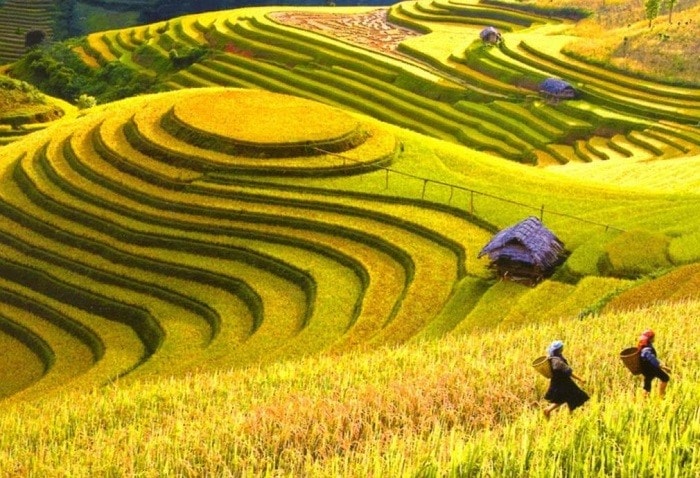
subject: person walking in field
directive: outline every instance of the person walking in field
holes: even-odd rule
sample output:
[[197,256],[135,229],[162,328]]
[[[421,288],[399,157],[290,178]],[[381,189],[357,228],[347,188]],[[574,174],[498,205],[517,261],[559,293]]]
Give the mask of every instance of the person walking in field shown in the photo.
[[656,351],[653,345],[655,334],[653,330],[649,329],[642,333],[639,339],[637,347],[640,354],[640,366],[641,372],[644,378],[643,387],[645,396],[649,395],[651,391],[653,378],[658,378],[660,382],[659,385],[659,393],[662,398],[665,394],[666,387],[670,379],[668,373],[671,370],[667,367],[663,366],[657,357]]
[[552,412],[564,404],[567,404],[570,412],[584,404],[590,398],[587,393],[580,388],[572,379],[575,379],[582,383],[586,382],[575,374],[562,354],[564,346],[563,341],[557,340],[550,344],[547,350],[548,358],[552,373],[549,387],[543,398],[552,403],[544,409],[544,415],[548,420]]

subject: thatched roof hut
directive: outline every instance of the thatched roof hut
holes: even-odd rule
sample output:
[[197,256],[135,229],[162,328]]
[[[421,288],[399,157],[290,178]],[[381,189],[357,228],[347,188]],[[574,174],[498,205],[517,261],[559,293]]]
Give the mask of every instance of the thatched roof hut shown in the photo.
[[502,39],[501,33],[493,26],[489,26],[485,28],[480,32],[480,37],[483,42],[488,43],[499,43]]
[[577,93],[574,87],[564,80],[556,78],[548,78],[540,83],[539,90],[541,94],[548,98],[563,99],[571,99],[576,97]]
[[535,217],[531,216],[513,226],[498,232],[480,252],[478,258],[487,254],[491,261],[490,268],[496,271],[497,275],[504,279],[513,280],[531,285],[534,285],[544,278],[550,276],[556,267],[565,260],[567,253],[562,242]]

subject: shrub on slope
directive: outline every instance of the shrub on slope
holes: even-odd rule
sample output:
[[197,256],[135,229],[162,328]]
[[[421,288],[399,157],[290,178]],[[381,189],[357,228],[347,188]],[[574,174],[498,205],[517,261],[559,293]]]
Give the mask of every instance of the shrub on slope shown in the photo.
[[567,258],[564,268],[570,273],[577,277],[589,275],[600,275],[598,265],[605,252],[605,244],[619,233],[606,233],[594,235],[580,246],[573,251],[571,255]]
[[139,71],[132,69],[120,62],[113,62],[96,69],[87,66],[71,48],[71,42],[64,42],[33,50],[11,66],[9,72],[13,77],[30,82],[45,93],[72,102],[82,94],[94,96],[100,104],[136,95],[157,89],[157,80]]
[[657,271],[672,265],[668,257],[669,238],[662,234],[639,230],[625,232],[608,243],[605,248],[606,253],[599,265],[600,271],[607,275],[632,278]]
[[669,254],[672,260],[676,263],[687,263],[700,261],[700,230],[699,232],[672,239],[669,249]]

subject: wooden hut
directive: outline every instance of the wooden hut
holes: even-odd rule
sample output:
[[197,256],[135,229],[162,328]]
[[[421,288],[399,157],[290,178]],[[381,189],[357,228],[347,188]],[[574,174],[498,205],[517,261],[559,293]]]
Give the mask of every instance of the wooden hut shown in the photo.
[[486,246],[479,252],[478,258],[487,255],[491,261],[489,266],[502,279],[515,281],[533,286],[553,273],[555,268],[565,260],[567,253],[562,242],[535,217],[531,216],[513,226],[498,232]]
[[484,43],[493,44],[501,43],[502,39],[501,33],[497,29],[492,26],[489,26],[480,31],[480,37]]
[[545,98],[552,99],[556,101],[562,99],[572,99],[576,97],[577,93],[574,87],[564,80],[555,78],[547,78],[539,85],[539,91]]

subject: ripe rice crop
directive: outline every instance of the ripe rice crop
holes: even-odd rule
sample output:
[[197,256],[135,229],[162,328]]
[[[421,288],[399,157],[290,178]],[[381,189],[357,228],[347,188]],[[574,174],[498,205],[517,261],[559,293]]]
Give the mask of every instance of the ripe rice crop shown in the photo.
[[[0,467],[20,475],[91,476],[118,472],[132,475],[301,476],[415,476],[428,470],[431,476],[551,476],[552,465],[564,476],[580,477],[592,475],[693,477],[700,471],[698,412],[698,348],[694,346],[693,319],[700,311],[698,301],[600,315],[594,318],[531,325],[498,333],[470,334],[362,353],[330,357],[317,357],[259,368],[150,381],[122,387],[119,383],[87,394],[70,394],[32,403],[6,404],[0,419],[4,433],[0,439]],[[585,378],[593,400],[571,415],[563,410],[547,422],[540,409],[545,381],[529,365],[553,338],[561,338],[567,345],[566,355],[577,373]],[[656,331],[658,353],[674,370],[665,400],[640,398],[640,378],[629,375],[616,354],[634,342],[639,331],[652,325]]]
[[606,306],[606,310],[621,310],[639,307],[643,304],[651,302],[690,299],[700,298],[700,265],[696,264],[684,266],[653,279],[646,280],[639,286],[625,291],[616,297]]
[[[395,42],[375,42],[389,12],[313,8],[269,14],[281,6],[209,14],[90,37],[81,55],[86,62],[118,56],[128,67],[173,71],[168,49],[193,38],[215,51],[217,40],[240,40],[178,74],[183,84],[222,84],[273,89],[330,103],[330,107],[290,97],[282,122],[267,114],[286,107],[279,93],[213,88],[151,95],[90,109],[78,123],[60,125],[3,149],[0,189],[1,260],[16,263],[42,282],[2,277],[0,291],[22,295],[87,327],[80,354],[62,354],[60,334],[45,336],[60,357],[51,371],[32,384],[41,361],[26,359],[28,388],[0,404],[0,470],[16,476],[367,476],[695,477],[700,474],[696,328],[698,277],[695,261],[700,257],[696,156],[698,147],[696,91],[650,83],[568,57],[560,50],[574,38],[569,22],[541,18],[542,27],[506,29],[504,48],[470,49],[480,29],[431,21],[437,33],[414,37],[398,53]],[[487,260],[476,256],[495,231],[529,215],[539,215],[573,253],[564,269],[535,288],[491,279]],[[546,423],[540,409],[547,384],[529,365],[555,337],[567,342],[566,354],[593,400],[571,415],[561,411]],[[674,368],[666,400],[641,400],[639,381],[623,368],[618,356],[648,326],[657,330],[659,355]],[[46,283],[139,308],[156,337],[150,341],[115,317],[104,318],[47,290]],[[546,72],[571,74],[588,97],[555,105],[534,99],[527,83]],[[528,153],[534,145],[567,165],[545,169],[507,162],[490,154]],[[269,145],[326,142],[337,147],[328,154],[270,155]],[[404,126],[485,149],[482,153],[337,108],[341,104]],[[372,21],[324,38],[314,32],[327,21]],[[413,2],[404,9],[424,18],[442,14],[440,2]],[[16,342],[2,341],[9,351],[27,355]],[[245,143],[247,155],[220,143]],[[33,319],[5,306],[17,321]],[[293,17],[309,28],[281,24]],[[137,56],[117,51],[140,45]],[[611,47],[607,38],[589,47]],[[457,11],[471,7],[443,1]]]

